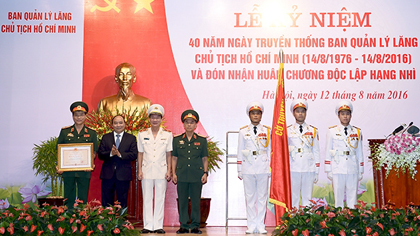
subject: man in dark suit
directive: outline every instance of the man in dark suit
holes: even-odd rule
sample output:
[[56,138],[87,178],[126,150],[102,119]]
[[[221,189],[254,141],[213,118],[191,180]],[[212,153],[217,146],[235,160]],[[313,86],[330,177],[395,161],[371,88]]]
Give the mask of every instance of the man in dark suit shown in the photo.
[[123,208],[127,207],[129,184],[132,178],[132,172],[131,161],[136,160],[138,153],[136,137],[134,135],[124,132],[125,128],[125,123],[124,118],[120,115],[118,115],[113,118],[112,124],[114,131],[106,134],[103,136],[99,147],[98,154],[99,159],[104,161],[101,172],[100,177],[102,180],[102,202],[103,206],[113,205],[115,200],[114,197],[116,191],[117,199],[121,204],[122,209]]

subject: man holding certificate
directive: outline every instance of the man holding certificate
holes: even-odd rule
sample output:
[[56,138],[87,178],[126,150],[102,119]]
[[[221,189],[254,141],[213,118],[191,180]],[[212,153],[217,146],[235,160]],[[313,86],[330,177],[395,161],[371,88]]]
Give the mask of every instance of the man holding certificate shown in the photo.
[[[97,135],[95,131],[85,126],[86,114],[88,111],[88,107],[86,103],[79,101],[73,103],[70,107],[74,123],[72,126],[63,127],[57,141],[57,146],[60,144],[93,144],[93,150],[88,154],[95,156],[98,149]],[[86,168],[86,170],[74,171],[62,171],[61,166],[59,163],[58,169],[59,169],[58,173],[62,173],[64,185],[64,198],[67,199],[66,204],[70,210],[73,208],[75,201],[77,191],[77,198],[85,203],[88,201],[88,195],[89,185],[91,174],[91,168]],[[71,162],[67,160],[58,160],[62,163]],[[74,159],[78,156],[76,155],[69,155]],[[93,160],[91,156],[86,157],[87,158]],[[76,160],[71,160],[73,164]]]

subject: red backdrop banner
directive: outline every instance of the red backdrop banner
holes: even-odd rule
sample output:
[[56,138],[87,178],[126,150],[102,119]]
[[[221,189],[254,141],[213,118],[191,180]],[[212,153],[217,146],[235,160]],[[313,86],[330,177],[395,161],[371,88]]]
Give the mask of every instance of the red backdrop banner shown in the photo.
[[[160,0],[151,1],[133,0],[104,1],[100,0],[85,0],[84,27],[83,87],[83,99],[89,106],[91,110],[96,108],[99,101],[106,96],[115,95],[118,91],[118,86],[114,79],[115,67],[122,62],[129,62],[136,68],[137,80],[133,85],[133,91],[137,94],[147,97],[154,103],[160,103],[165,109],[165,125],[176,134],[183,132],[183,128],[180,118],[182,112],[186,109],[192,109],[191,104],[182,85],[173,56],[166,21],[164,1]],[[95,162],[96,168],[92,174],[89,195],[89,200],[101,199],[101,188],[99,176],[102,164],[103,163],[96,158]],[[177,213],[176,208],[176,189],[173,184],[168,184],[167,197],[165,207],[168,211]],[[177,224],[177,217],[165,217],[165,225]],[[200,122],[196,131],[202,134],[206,134]]]

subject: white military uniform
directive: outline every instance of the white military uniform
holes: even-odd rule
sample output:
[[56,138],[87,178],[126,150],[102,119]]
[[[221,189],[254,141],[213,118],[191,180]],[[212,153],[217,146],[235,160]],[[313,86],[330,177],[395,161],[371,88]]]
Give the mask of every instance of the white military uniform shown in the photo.
[[302,132],[300,132],[300,125],[296,123],[287,127],[287,132],[289,148],[289,159],[291,175],[292,208],[293,207],[299,208],[300,198],[302,198],[302,205],[306,206],[310,205],[310,201],[312,197],[313,183],[319,172],[320,162],[319,140],[318,129],[305,123],[302,124]]
[[[353,208],[357,203],[357,198],[358,182],[364,171],[363,145],[362,142],[362,132],[359,128],[349,125],[346,127],[340,124],[335,126],[329,127],[327,134],[327,143],[325,163],[325,172],[332,172],[332,178],[335,201],[335,207],[344,207],[344,197],[346,194],[346,203],[349,208]],[[352,111],[352,104],[348,102],[343,106]],[[345,128],[347,129],[347,136],[345,133]]]
[[257,134],[254,133],[254,125],[250,124],[241,128],[239,132],[238,151],[238,173],[243,175],[244,187],[247,209],[247,224],[249,233],[258,230],[260,233],[265,231],[265,226],[264,222],[266,211],[268,196],[268,188],[270,172],[271,146],[271,132],[270,127],[259,124],[256,126]]
[[[160,128],[155,139],[150,127],[146,130],[139,132],[137,140],[139,152],[143,153],[142,169],[143,175],[142,183],[143,205],[143,212],[144,228],[152,231],[163,228],[165,195],[167,186],[167,182],[165,176],[168,170],[167,164],[166,153],[172,151],[173,136],[171,132]],[[153,195],[154,197],[154,208],[153,205]]]

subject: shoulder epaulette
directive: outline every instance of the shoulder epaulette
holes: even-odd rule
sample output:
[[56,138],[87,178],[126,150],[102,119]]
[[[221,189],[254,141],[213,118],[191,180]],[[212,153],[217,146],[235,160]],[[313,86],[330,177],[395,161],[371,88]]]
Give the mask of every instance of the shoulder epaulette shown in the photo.
[[315,129],[317,129],[317,127],[310,125],[309,126]]
[[289,126],[286,127],[288,128],[292,126],[293,125],[289,125]]
[[337,127],[337,125],[333,125],[335,126],[330,126],[329,129]]
[[268,129],[271,129],[271,127],[269,126],[264,125],[262,126]]
[[61,128],[63,129],[66,129],[72,127],[72,125],[67,126]]
[[164,127],[163,126],[162,130],[167,132],[171,132],[172,131],[168,129]]
[[203,138],[207,138],[208,137],[200,134],[198,134],[196,135]]
[[247,125],[246,125],[242,127],[241,126],[240,130],[245,128],[249,126]]
[[174,137],[177,137],[183,134],[184,133],[179,133],[181,134],[174,135]]
[[85,126],[87,128],[91,130],[96,132],[96,130],[92,128]]
[[142,132],[147,131],[148,128],[144,128],[138,131],[139,133]]
[[361,130],[361,129],[355,126],[352,126],[355,128],[359,130]]

